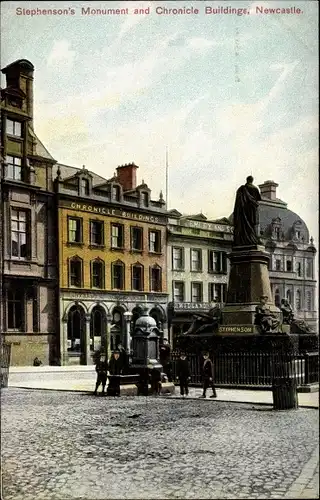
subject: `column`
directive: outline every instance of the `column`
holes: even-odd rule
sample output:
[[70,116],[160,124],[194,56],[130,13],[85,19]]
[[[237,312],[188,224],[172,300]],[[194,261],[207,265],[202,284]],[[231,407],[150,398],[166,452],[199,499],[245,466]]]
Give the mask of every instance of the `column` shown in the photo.
[[85,318],[85,357],[84,355],[86,365],[91,365],[92,363],[91,353],[90,348],[90,327],[91,315],[86,313]]
[[68,365],[68,357],[69,359],[68,352],[68,323],[67,319],[63,319],[62,321],[62,325],[60,339],[60,350],[61,366],[64,366]]

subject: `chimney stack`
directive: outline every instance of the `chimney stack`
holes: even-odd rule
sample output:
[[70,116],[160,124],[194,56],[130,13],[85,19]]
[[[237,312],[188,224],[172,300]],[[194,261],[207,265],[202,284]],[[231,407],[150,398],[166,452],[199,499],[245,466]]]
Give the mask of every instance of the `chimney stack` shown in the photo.
[[134,162],[131,163],[123,165],[117,167],[117,177],[119,182],[122,186],[124,191],[132,190],[136,188],[137,184],[136,176],[136,172],[139,167],[134,164]]
[[6,86],[12,88],[19,89],[27,96],[23,104],[22,110],[26,112],[29,116],[32,124],[33,122],[33,79],[34,67],[28,60],[24,59],[20,59],[10,64],[3,69],[2,68],[2,73],[6,75]]
[[264,184],[259,185],[260,190],[262,199],[263,198],[265,198],[273,201],[276,200],[276,189],[279,185],[272,180],[268,180],[263,183]]

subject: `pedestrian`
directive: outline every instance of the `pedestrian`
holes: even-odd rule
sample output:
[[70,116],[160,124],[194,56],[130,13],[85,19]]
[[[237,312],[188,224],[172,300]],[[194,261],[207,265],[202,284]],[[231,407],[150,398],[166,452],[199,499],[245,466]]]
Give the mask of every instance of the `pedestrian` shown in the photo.
[[108,364],[107,361],[106,357],[102,355],[96,361],[96,367],[97,377],[96,384],[94,392],[94,395],[98,395],[97,394],[98,389],[101,383],[102,389],[101,394],[103,395],[105,394],[105,390],[107,379]]
[[120,376],[122,372],[123,367],[122,362],[120,358],[120,352],[116,350],[113,353],[109,363],[109,371],[110,375],[108,388],[107,395],[120,397]]
[[161,393],[162,386],[161,381],[161,371],[154,367],[150,370],[150,375],[151,391],[152,395],[159,396]]
[[210,388],[211,386],[213,394],[209,397],[214,398],[218,397],[217,396],[214,384],[214,369],[213,364],[209,357],[209,353],[205,352],[203,355],[204,361],[202,369],[203,388],[203,392],[202,396],[199,397],[204,398],[206,398],[206,392],[209,386]]
[[37,357],[35,357],[33,361],[33,366],[40,366],[42,365],[42,361]]
[[179,380],[180,390],[180,395],[184,397],[184,395],[188,396],[189,390],[188,385],[191,378],[189,363],[186,357],[185,353],[181,353],[179,359],[177,363],[177,376]]
[[163,372],[167,375],[169,383],[170,382],[172,382],[171,358],[171,348],[167,338],[163,338],[161,343],[161,340],[160,343],[160,362],[163,367]]

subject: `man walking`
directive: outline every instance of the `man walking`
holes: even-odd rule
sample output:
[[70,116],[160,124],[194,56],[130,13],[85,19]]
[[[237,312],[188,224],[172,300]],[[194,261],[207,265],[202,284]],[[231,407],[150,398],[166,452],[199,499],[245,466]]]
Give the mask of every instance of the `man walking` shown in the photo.
[[94,392],[94,395],[98,395],[97,394],[98,389],[101,383],[102,389],[101,394],[104,395],[107,378],[107,373],[108,367],[107,360],[105,356],[101,356],[97,359],[96,363],[96,367],[97,377],[96,384]]
[[206,392],[209,386],[210,388],[211,386],[213,394],[209,397],[214,398],[218,397],[217,396],[214,384],[214,369],[213,364],[209,357],[209,353],[205,352],[203,355],[204,361],[202,369],[203,387],[203,392],[202,396],[199,397],[204,398],[206,398]]
[[182,352],[179,359],[177,363],[177,376],[179,380],[180,388],[180,395],[184,397],[184,395],[188,396],[189,390],[188,386],[190,378],[190,369],[188,360],[186,359],[186,355]]

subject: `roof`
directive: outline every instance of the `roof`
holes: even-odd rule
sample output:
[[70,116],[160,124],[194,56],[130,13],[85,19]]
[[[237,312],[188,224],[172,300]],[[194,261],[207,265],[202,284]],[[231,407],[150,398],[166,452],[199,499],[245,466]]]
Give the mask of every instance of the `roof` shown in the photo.
[[259,219],[260,229],[263,233],[267,232],[271,224],[274,219],[279,218],[281,225],[281,230],[284,234],[286,240],[291,238],[291,232],[293,227],[296,222],[300,221],[301,223],[300,231],[303,238],[305,242],[309,242],[309,232],[308,228],[306,224],[299,215],[292,211],[288,209],[286,205],[280,206],[277,204],[273,204],[262,201],[259,206]]
[[31,137],[33,138],[34,142],[34,151],[35,155],[55,161],[55,160],[51,155],[37,136],[32,128],[29,125],[28,130],[28,131]]
[[[73,176],[82,171],[82,168],[74,167],[57,163],[53,168],[53,177],[54,179],[57,175],[58,168],[60,170],[61,174],[61,179],[64,180]],[[106,179],[91,171],[87,171],[92,177],[92,182],[94,187],[100,185],[104,184],[108,181]]]

